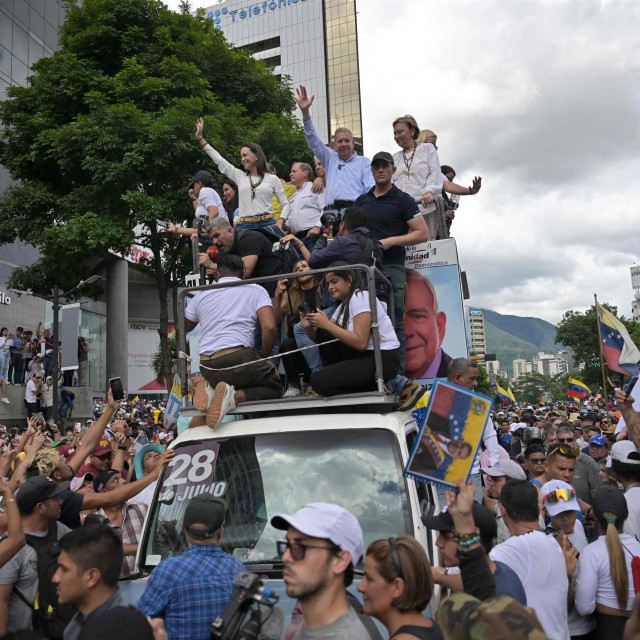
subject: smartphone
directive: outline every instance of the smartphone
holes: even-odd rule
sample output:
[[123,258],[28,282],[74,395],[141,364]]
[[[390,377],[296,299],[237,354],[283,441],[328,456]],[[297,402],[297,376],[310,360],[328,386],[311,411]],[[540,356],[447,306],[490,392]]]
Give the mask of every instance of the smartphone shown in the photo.
[[167,229],[167,225],[166,221],[156,219],[156,224],[160,227]]
[[317,297],[316,288],[307,290],[303,290],[304,304],[309,307],[312,313],[317,313]]
[[118,378],[113,378],[109,380],[109,385],[112,392],[113,399],[117,401],[124,399],[124,393],[121,378],[117,377]]
[[633,389],[638,379],[638,376],[633,376],[627,385],[625,389],[625,395],[628,397]]

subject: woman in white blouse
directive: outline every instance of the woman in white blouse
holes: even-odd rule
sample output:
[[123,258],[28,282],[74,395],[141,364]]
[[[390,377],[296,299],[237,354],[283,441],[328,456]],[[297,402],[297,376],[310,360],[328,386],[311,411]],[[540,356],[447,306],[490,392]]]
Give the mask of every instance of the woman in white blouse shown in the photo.
[[594,640],[618,640],[622,638],[625,624],[631,613],[635,596],[632,562],[633,556],[640,556],[640,542],[634,537],[622,532],[624,523],[628,516],[628,507],[623,493],[611,486],[606,486],[597,490],[592,501],[592,509],[597,520],[600,534],[599,538],[585,548],[580,555],[578,563],[578,574],[575,591],[575,607],[579,614],[586,616],[595,612],[596,626]]
[[203,118],[197,121],[196,138],[203,149],[216,164],[221,172],[236,182],[238,189],[238,202],[239,214],[234,220],[234,227],[239,230],[252,229],[260,231],[275,241],[285,236],[285,232],[276,225],[272,204],[274,195],[282,206],[282,215],[288,216],[290,206],[282,185],[278,177],[268,172],[266,158],[259,144],[251,142],[245,143],[241,148],[241,158],[242,170],[233,166],[211,147],[203,137]]
[[10,361],[10,348],[13,344],[12,336],[8,333],[8,329],[5,327],[0,328],[0,380],[8,381],[8,373]]
[[[357,288],[355,272],[347,270],[326,273],[325,279],[329,293],[333,299],[341,303],[330,318],[320,309],[302,316],[301,321],[309,338],[321,344],[338,338],[338,342],[331,342],[320,347],[320,353],[324,368],[312,374],[310,381],[313,391],[324,396],[371,391],[376,389],[373,337],[371,333],[371,309],[368,292]],[[398,374],[400,362],[399,355],[400,344],[384,305],[376,298],[377,321],[379,326],[384,381],[391,380]],[[346,262],[338,261],[330,267],[347,266]]]
[[396,187],[407,193],[420,203],[420,208],[428,228],[430,239],[435,240],[437,227],[435,198],[440,196],[442,192],[442,176],[437,152],[433,144],[418,144],[417,140],[420,130],[416,121],[411,115],[405,115],[396,119],[393,124],[394,139],[401,149],[393,155],[395,167],[395,171],[392,180]]

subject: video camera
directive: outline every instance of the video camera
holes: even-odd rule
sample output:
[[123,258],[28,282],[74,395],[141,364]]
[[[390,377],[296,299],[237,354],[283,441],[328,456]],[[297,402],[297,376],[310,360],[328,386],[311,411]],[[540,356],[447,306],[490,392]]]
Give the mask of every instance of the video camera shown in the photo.
[[[215,619],[212,625],[211,640],[255,640],[263,628],[264,623],[274,615],[274,607],[278,600],[278,596],[271,590],[264,587],[262,582],[256,574],[246,571],[237,573],[234,579],[234,588],[228,605],[220,617]],[[268,611],[266,616],[261,617],[260,606],[265,606]],[[278,609],[281,618],[282,612]]]
[[290,249],[290,241],[284,242],[281,240],[273,243],[272,252],[278,254],[283,254]]
[[342,214],[338,212],[330,211],[324,211],[321,217],[321,223],[324,229],[328,232],[334,237],[338,235],[340,223],[342,219]]

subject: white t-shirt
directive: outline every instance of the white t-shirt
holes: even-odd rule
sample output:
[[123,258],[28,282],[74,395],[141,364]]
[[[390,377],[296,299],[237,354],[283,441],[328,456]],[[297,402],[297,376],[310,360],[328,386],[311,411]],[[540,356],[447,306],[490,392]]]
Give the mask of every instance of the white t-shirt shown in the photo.
[[[255,284],[247,284],[242,286],[198,292],[185,308],[185,317],[192,321],[200,323],[201,333],[199,351],[200,355],[210,355],[220,350],[237,346],[254,347],[254,332],[257,321],[257,311],[264,306],[272,307],[272,302],[264,288]],[[217,282],[240,281],[237,277],[222,277]]]
[[27,383],[25,391],[25,401],[28,403],[37,403],[37,385],[31,378]]
[[153,497],[158,481],[156,480],[149,485],[139,493],[135,495],[132,501],[138,504],[141,504],[147,507],[147,509],[150,508]]
[[490,558],[494,561],[503,562],[513,569],[522,582],[527,598],[527,605],[534,609],[545,632],[551,640],[569,640],[567,609],[568,580],[563,552],[554,538],[541,531],[533,531],[522,535],[513,536],[490,551]]
[[[576,582],[575,599],[576,608],[580,614],[587,615],[593,612],[598,604],[618,609],[620,608],[611,578],[609,559],[606,543],[606,535],[601,535],[597,540],[590,544],[581,552],[578,563],[578,577]],[[629,576],[629,589],[626,610],[631,610],[635,596],[631,566],[632,555],[640,556],[640,542],[624,533],[619,536],[622,544]]]
[[[579,613],[574,606],[568,614],[568,620],[570,635],[575,636],[585,635],[591,632],[595,627],[595,621],[592,616],[584,616]],[[566,535],[568,539],[580,554],[588,544],[582,523],[578,520],[576,520],[573,533]],[[573,577],[574,593],[579,571],[577,567]]]
[[309,229],[315,226],[321,226],[321,218],[324,206],[324,193],[316,194],[311,191],[312,182],[306,182],[302,187],[291,195],[289,199],[290,205],[290,212],[287,218],[284,218],[291,233],[296,234]]
[[576,518],[573,534],[566,535],[568,539],[577,550],[581,553],[584,548],[588,545],[588,543],[582,522]]
[[[381,345],[381,350],[389,350],[398,349],[400,345],[391,321],[386,311],[386,308],[380,300],[376,299],[376,303]],[[357,291],[352,296],[349,302],[349,316],[346,330],[353,332],[353,318],[358,315],[365,312],[370,313],[371,309],[369,302],[369,292]],[[341,327],[343,316],[344,305],[341,303],[334,313],[332,317]],[[370,335],[366,350],[373,350],[374,348],[372,335]]]
[[195,212],[196,217],[208,217],[208,207],[213,206],[218,207],[219,212],[224,211],[223,204],[219,195],[214,189],[206,187],[202,187],[199,193],[198,200],[198,205]]
[[628,488],[624,495],[627,503],[629,514],[624,524],[623,531],[625,533],[640,539],[640,486]]

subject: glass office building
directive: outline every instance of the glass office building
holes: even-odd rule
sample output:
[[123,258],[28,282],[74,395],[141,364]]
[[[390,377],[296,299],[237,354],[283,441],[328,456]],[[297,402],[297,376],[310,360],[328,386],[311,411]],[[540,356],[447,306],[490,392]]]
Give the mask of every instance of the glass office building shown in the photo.
[[233,46],[247,50],[256,58],[264,60],[277,76],[289,76],[295,88],[302,83],[315,98],[311,114],[321,137],[328,142],[337,127],[347,127],[352,131],[358,147],[362,151],[362,127],[358,59],[356,12],[355,0],[269,0],[251,4],[244,0],[226,0],[207,8],[207,16],[213,19],[216,28],[222,30],[228,40]]

